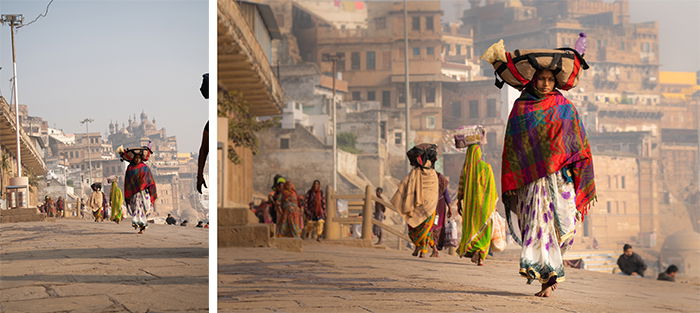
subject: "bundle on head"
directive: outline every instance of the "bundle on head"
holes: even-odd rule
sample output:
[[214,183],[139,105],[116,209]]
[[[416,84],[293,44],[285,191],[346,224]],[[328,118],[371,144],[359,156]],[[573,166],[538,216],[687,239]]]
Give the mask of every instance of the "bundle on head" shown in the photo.
[[551,70],[556,79],[556,88],[564,90],[568,90],[576,86],[582,68],[584,70],[590,68],[580,53],[572,48],[516,50],[512,53],[506,51],[502,39],[493,45],[480,57],[493,65],[495,72],[503,81],[499,81],[496,77],[496,85],[499,89],[505,83],[521,91],[529,83],[533,80],[535,73],[539,70]]
[[138,155],[142,161],[148,161],[152,153],[151,149],[147,146],[131,148],[125,149],[121,146],[117,148],[117,152],[120,156],[121,160],[124,161],[133,162]]
[[[436,144],[423,143],[412,148],[407,152],[407,156],[412,167],[416,167],[425,168],[434,168],[438,153]],[[430,163],[427,162],[430,161]]]

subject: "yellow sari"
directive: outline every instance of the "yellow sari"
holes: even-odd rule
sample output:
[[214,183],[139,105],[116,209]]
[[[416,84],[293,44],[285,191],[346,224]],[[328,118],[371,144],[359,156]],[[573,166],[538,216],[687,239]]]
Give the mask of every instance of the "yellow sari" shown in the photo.
[[470,257],[476,253],[480,254],[481,261],[485,259],[490,247],[492,228],[491,215],[493,214],[498,197],[492,168],[488,163],[482,160],[482,153],[479,144],[473,144],[468,148],[462,173],[460,179],[458,198],[462,203],[462,238],[457,250],[458,255]]

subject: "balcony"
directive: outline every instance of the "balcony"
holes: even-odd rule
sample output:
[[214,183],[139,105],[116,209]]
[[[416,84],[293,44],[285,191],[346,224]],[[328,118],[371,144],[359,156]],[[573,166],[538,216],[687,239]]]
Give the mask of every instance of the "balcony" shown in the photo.
[[[4,98],[0,97],[0,145],[4,146],[16,157],[17,146],[15,116],[14,112],[10,109],[10,105],[6,102]],[[43,175],[46,171],[46,166],[42,156],[32,143],[32,141],[22,129],[20,129],[20,147],[22,158],[22,164],[31,174],[38,175]]]
[[[230,91],[240,91],[250,106],[250,112],[254,115],[259,116],[280,114],[284,105],[281,87],[273,72],[263,46],[269,46],[269,42],[260,43],[257,38],[262,38],[253,31],[254,26],[261,27],[259,22],[252,26],[242,14],[240,5],[252,6],[247,3],[240,4],[234,1],[218,1],[217,5],[218,9],[217,29],[218,39],[218,86]],[[258,32],[262,31],[270,33],[272,39],[279,35],[275,25],[274,29],[258,29]],[[255,4],[258,13],[265,19],[259,8],[263,7],[269,9],[265,4]]]

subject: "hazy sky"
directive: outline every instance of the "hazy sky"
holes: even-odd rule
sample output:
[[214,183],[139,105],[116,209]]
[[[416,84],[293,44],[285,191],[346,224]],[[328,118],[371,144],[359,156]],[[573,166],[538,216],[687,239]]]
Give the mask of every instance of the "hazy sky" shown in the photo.
[[[631,21],[635,23],[640,22],[655,21],[659,24],[660,66],[661,70],[672,71],[700,71],[700,24],[696,22],[700,14],[700,0],[629,0]],[[454,9],[458,3],[466,3],[465,8],[469,7],[468,0],[440,0],[446,17],[453,18],[457,14]],[[612,0],[606,2],[614,2]]]
[[[165,126],[167,134],[177,136],[179,152],[197,152],[202,129],[208,117],[207,101],[200,94],[201,75],[208,71],[208,0],[128,1],[102,0],[83,1],[55,0],[51,5],[47,16],[30,25],[19,29],[16,34],[17,66],[20,104],[28,104],[30,115],[39,116],[49,121],[49,125],[70,133],[86,131],[79,121],[87,117],[95,119],[89,130],[107,133],[110,121],[126,122],[130,116],[145,111],[150,119],[155,118],[159,128]],[[10,102],[12,69],[9,26],[3,25],[0,29],[0,93]],[[49,0],[26,0],[16,1],[0,0],[1,14],[23,14],[27,23],[44,12]]]

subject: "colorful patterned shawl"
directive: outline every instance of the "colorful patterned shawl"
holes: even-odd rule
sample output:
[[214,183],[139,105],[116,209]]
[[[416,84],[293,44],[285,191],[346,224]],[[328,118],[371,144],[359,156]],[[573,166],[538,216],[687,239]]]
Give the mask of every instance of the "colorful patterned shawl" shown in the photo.
[[579,212],[586,215],[596,196],[594,180],[594,172],[591,152],[583,124],[573,104],[558,91],[551,92],[543,98],[538,98],[526,90],[515,103],[510,114],[506,131],[502,161],[502,193],[518,189],[538,179],[566,168],[572,171],[576,196],[576,206]]
[[157,197],[156,188],[156,184],[150,169],[145,163],[141,162],[137,164],[130,163],[126,171],[124,183],[124,198],[128,200],[134,195],[143,190],[148,189],[150,196],[151,203],[154,204]]

